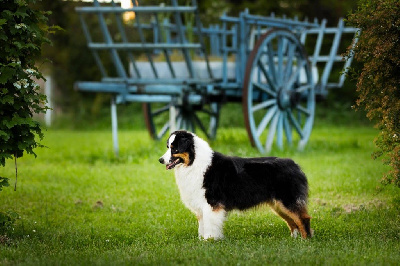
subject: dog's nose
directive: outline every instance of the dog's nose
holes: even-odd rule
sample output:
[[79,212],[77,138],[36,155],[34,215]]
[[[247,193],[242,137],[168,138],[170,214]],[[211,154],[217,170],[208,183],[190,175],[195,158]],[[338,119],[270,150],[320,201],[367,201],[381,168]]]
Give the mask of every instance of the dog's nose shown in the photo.
[[163,164],[164,164],[164,159],[161,157],[159,160],[160,163]]

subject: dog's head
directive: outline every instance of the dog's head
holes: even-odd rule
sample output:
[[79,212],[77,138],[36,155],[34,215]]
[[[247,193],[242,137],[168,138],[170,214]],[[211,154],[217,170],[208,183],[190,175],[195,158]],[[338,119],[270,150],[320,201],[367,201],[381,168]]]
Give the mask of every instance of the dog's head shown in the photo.
[[195,152],[194,139],[195,135],[189,132],[185,131],[174,131],[169,137],[167,141],[167,146],[168,150],[159,160],[159,162],[166,165],[166,169],[169,170],[179,165],[185,166],[189,166],[193,163],[195,156]]

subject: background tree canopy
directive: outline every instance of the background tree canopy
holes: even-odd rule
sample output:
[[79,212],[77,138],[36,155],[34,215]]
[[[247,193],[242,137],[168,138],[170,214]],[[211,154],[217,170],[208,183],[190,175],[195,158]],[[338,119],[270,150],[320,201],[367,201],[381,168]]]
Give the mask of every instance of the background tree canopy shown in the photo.
[[293,1],[289,0],[271,1],[243,0],[225,0],[221,1],[205,0],[203,1],[198,1],[200,7],[203,11],[203,21],[210,20],[216,22],[219,16],[225,11],[230,15],[237,16],[239,13],[247,8],[251,14],[263,15],[266,16],[273,12],[277,15],[285,15],[289,17],[297,16],[301,18],[307,17],[311,19],[315,18],[328,20],[329,25],[336,25],[339,18],[341,17],[345,17],[349,12],[357,7],[357,1],[347,1],[341,0],[337,1],[331,0],[301,0]]

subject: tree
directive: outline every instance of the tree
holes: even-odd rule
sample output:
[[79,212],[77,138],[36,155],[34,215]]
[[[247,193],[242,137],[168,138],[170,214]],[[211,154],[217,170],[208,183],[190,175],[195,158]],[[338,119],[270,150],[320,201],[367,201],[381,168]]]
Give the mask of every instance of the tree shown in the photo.
[[[33,114],[45,112],[49,108],[45,106],[46,102],[46,96],[40,93],[40,88],[33,79],[44,79],[42,75],[35,64],[36,60],[41,55],[41,47],[43,43],[49,42],[46,36],[52,29],[47,26],[47,13],[42,12],[32,9],[29,5],[35,0],[0,0],[1,9],[0,14],[0,134],[0,165],[5,166],[6,159],[14,158],[16,163],[17,157],[22,157],[24,152],[35,155],[34,149],[41,146],[36,137],[43,138],[42,130],[39,123],[33,119]],[[8,186],[8,179],[4,177],[0,177],[0,191],[3,186]]]
[[375,140],[378,150],[373,155],[375,158],[383,156],[384,162],[392,167],[392,170],[384,176],[383,181],[386,183],[392,183],[400,187],[400,0],[360,0],[358,10],[348,17],[349,22],[361,29],[361,33],[359,37],[359,41],[355,50],[355,59],[364,64],[361,73],[355,73],[358,80],[357,85],[358,99],[356,103],[357,107],[363,107],[367,112],[367,117],[375,122],[375,126],[381,131]]

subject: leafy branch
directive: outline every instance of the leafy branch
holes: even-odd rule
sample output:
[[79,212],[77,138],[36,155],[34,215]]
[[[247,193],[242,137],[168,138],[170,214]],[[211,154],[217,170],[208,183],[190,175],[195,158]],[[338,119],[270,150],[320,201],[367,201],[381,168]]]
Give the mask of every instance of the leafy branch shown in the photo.
[[357,90],[358,94],[357,107],[363,107],[367,112],[367,117],[375,122],[375,127],[381,131],[375,140],[378,149],[373,155],[374,158],[383,157],[385,163],[391,166],[392,170],[385,175],[383,179],[383,183],[392,183],[400,187],[400,77],[400,44],[399,40],[400,32],[400,4],[398,0],[359,0],[359,9],[349,16],[348,21],[362,30],[355,51],[355,59],[364,64],[361,73],[352,72],[357,79]]
[[[45,79],[35,64],[41,53],[41,48],[44,43],[50,43],[49,39],[45,36],[55,29],[47,26],[47,19],[48,13],[35,10],[30,8],[29,4],[34,3],[34,0],[0,0],[2,8],[0,15],[0,132],[0,165],[5,166],[6,160],[14,157],[17,177],[17,166],[16,162],[17,158],[22,157],[24,153],[32,154],[36,157],[34,149],[38,147],[44,147],[36,140],[38,136],[40,141],[44,137],[39,123],[33,119],[33,113],[44,113],[48,110],[46,96],[40,92],[40,88],[35,80]],[[8,185],[8,178],[0,177],[0,188]]]

